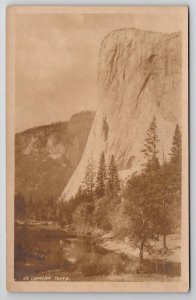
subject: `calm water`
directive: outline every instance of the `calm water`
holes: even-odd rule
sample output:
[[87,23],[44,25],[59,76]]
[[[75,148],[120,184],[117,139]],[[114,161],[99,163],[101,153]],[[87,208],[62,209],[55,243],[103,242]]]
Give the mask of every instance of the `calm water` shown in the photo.
[[110,252],[92,243],[90,239],[86,238],[80,238],[69,235],[62,230],[52,230],[40,229],[34,226],[20,225],[16,225],[15,230],[15,280],[24,280],[26,276],[33,276],[47,271],[60,270],[68,274],[77,272],[77,266],[82,259],[88,259],[88,255],[90,257],[97,255],[101,257],[106,255]]
[[[15,280],[31,280],[37,276],[48,276],[49,273],[52,277],[52,280],[56,280],[57,276],[66,278],[69,280],[78,281],[86,278],[86,277],[107,275],[115,273],[116,274],[127,273],[126,266],[132,264],[126,257],[104,249],[92,243],[91,238],[79,238],[62,230],[57,229],[55,230],[42,229],[37,226],[23,225],[17,225],[15,227]],[[146,260],[145,263],[146,269],[148,274],[166,274],[172,276],[180,276],[180,263],[176,263],[157,261],[152,261]]]

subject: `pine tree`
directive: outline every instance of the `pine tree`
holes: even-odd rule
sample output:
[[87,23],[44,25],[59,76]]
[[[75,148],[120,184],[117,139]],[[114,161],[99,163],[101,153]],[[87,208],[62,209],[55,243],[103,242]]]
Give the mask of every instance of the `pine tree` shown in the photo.
[[125,191],[125,212],[129,215],[131,224],[130,229],[131,238],[139,249],[140,263],[143,264],[143,257],[144,249],[149,247],[149,241],[152,239],[156,239],[158,233],[160,229],[160,218],[162,206],[162,187],[160,173],[160,167],[158,157],[158,143],[159,141],[157,133],[157,129],[156,118],[154,117],[147,131],[147,136],[145,140],[143,152],[146,161],[145,163],[145,167],[142,173],[138,175],[137,174],[133,175],[131,179],[127,183],[127,187]]
[[175,212],[175,215],[173,215],[174,222],[176,226],[180,226],[181,210],[181,190],[182,170],[182,166],[181,168],[182,160],[182,148],[181,133],[179,125],[177,123],[175,130],[173,138],[171,150],[170,154],[170,158],[168,166],[169,171],[168,178],[168,187],[171,201],[173,208],[173,212]]
[[146,199],[149,203],[151,209],[151,213],[154,217],[154,221],[155,231],[157,231],[157,235],[160,227],[160,217],[162,206],[162,180],[160,172],[160,166],[158,158],[158,143],[159,141],[157,131],[156,117],[154,116],[147,132],[147,136],[145,140],[144,147],[142,151],[146,160],[144,172],[148,178],[146,181],[146,191],[148,191]]
[[169,232],[177,227],[180,222],[181,194],[181,138],[181,134],[179,125],[177,123],[175,130],[172,143],[169,162],[168,163],[164,162],[161,171],[162,175],[163,193],[163,203],[160,220],[160,232],[163,236],[163,248],[167,248],[166,238]]
[[145,167],[143,171],[147,176],[149,180],[146,180],[146,192],[147,190],[146,202],[147,200],[151,209],[150,213],[154,219],[153,223],[155,227],[154,230],[158,234],[160,226],[160,217],[162,205],[162,189],[160,175],[159,170],[160,172],[160,166],[158,158],[158,143],[159,141],[157,131],[157,126],[156,117],[154,116],[147,131],[146,138],[144,144],[144,149],[141,151],[144,153],[144,157],[146,161],[144,165]]
[[100,198],[103,196],[104,196],[106,187],[106,171],[105,156],[103,151],[101,154],[101,156],[99,162],[98,173],[97,171],[96,188],[96,193],[99,199]]
[[147,136],[145,140],[144,147],[144,148],[142,151],[144,154],[145,159],[147,160],[146,167],[146,171],[156,171],[159,167],[159,162],[157,156],[158,152],[159,154],[158,147],[157,148],[159,140],[158,138],[157,131],[156,117],[154,116],[152,121],[147,132]]
[[92,157],[91,157],[88,162],[86,169],[85,176],[83,182],[83,186],[84,190],[90,198],[93,198],[94,194],[95,181],[95,177],[94,162]]
[[166,239],[168,232],[169,227],[168,212],[167,214],[168,203],[167,184],[166,179],[167,181],[167,163],[165,162],[164,153],[163,154],[163,165],[160,171],[162,182],[162,205],[160,213],[160,222],[159,230],[160,232],[163,236],[163,248],[167,249],[167,243]]
[[181,154],[182,150],[181,139],[181,135],[180,128],[179,124],[177,124],[175,130],[175,132],[173,138],[171,151],[170,156],[170,162],[176,165],[177,166],[181,166]]
[[115,161],[114,156],[115,155],[112,155],[108,168],[108,174],[107,187],[107,191],[108,193],[112,198],[117,195],[120,189],[120,183],[119,179],[118,172]]
[[181,197],[181,173],[182,153],[182,149],[181,134],[179,125],[177,123],[175,130],[173,138],[168,167],[169,169],[169,184],[171,192],[179,194],[180,197],[179,198]]

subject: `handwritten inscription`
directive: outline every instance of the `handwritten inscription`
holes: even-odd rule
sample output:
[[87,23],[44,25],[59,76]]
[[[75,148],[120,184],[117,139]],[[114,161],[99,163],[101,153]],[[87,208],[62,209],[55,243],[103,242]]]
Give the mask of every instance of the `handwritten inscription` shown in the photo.
[[23,281],[68,281],[70,280],[69,277],[61,276],[63,277],[59,276],[35,276],[29,277],[31,276],[25,276],[23,279]]

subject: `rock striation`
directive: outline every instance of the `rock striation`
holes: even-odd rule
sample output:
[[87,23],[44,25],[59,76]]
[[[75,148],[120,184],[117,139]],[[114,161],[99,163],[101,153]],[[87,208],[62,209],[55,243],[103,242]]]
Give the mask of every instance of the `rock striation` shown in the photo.
[[101,152],[104,151],[107,162],[113,153],[121,174],[129,175],[136,171],[140,171],[144,158],[142,153],[146,132],[153,117],[156,116],[157,121],[159,141],[160,160],[161,162],[163,153],[167,159],[171,146],[171,142],[176,124],[181,122],[180,112],[181,108],[181,32],[169,34],[140,30],[132,28],[126,28],[113,31],[106,36],[102,42],[98,62],[98,88],[99,102],[94,121],[91,128],[86,147],[79,164],[62,193],[62,199],[67,200],[76,193],[84,177],[85,168],[90,157],[97,163],[99,159]]

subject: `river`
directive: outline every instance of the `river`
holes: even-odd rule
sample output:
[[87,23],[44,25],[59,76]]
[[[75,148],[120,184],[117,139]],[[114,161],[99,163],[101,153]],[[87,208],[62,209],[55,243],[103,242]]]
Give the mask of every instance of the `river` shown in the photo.
[[[47,226],[43,228],[38,225],[25,223],[23,224],[15,224],[15,280],[19,281],[24,280],[61,280],[68,281],[104,280],[109,277],[113,276],[119,280],[127,276],[123,275],[130,273],[129,266],[134,263],[124,255],[114,253],[99,246],[94,243],[92,238],[84,237],[78,237],[72,232],[67,232],[58,228],[48,229]],[[157,272],[164,274],[168,273],[173,276],[179,276],[179,266],[169,265],[169,272],[168,271],[168,265],[164,265],[156,262],[148,262],[148,268],[150,272],[158,273]],[[141,280],[141,275],[139,274],[134,275],[134,281]],[[148,280],[150,280],[151,276],[147,276]]]
[[[124,265],[124,259],[120,255],[114,254],[107,250],[93,243],[92,238],[82,237],[78,237],[72,233],[68,233],[59,229],[54,230],[39,228],[39,226],[35,226],[24,224],[20,225],[16,224],[15,227],[15,280],[30,280],[40,274],[63,274],[68,278],[77,279],[78,277],[89,275],[101,275],[101,273],[106,274],[112,270],[111,268],[115,263]],[[110,263],[109,262],[110,256],[112,259]]]

